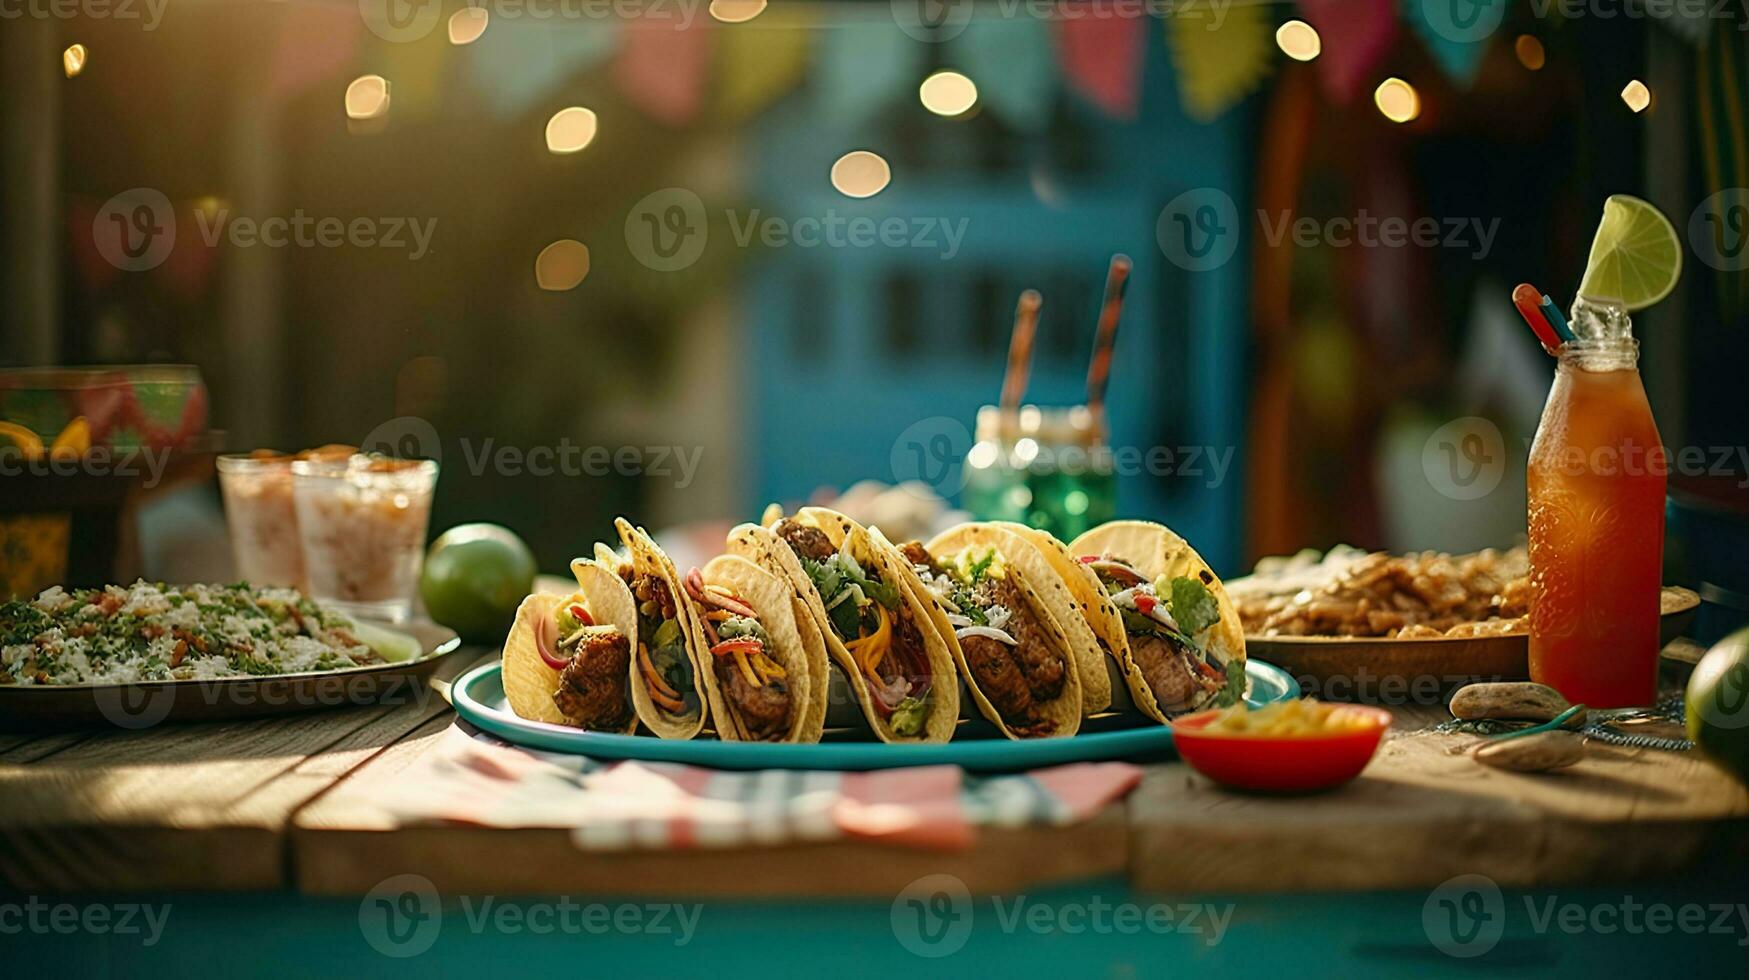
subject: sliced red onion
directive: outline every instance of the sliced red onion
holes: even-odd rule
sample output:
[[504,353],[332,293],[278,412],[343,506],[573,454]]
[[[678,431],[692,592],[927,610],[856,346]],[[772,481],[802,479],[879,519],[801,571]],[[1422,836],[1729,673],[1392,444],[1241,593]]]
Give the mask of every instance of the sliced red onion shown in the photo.
[[552,616],[548,614],[539,616],[536,628],[535,639],[537,650],[545,663],[554,670],[562,670],[569,664],[569,658],[560,656],[555,649],[557,627]]

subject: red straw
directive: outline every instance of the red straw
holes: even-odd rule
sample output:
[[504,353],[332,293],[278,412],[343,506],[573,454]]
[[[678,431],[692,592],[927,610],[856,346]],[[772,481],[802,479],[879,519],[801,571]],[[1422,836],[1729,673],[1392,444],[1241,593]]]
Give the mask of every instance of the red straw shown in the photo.
[[1017,411],[1028,383],[1033,342],[1039,312],[1042,305],[1042,298],[1036,290],[1028,289],[1021,294],[1017,307],[1011,337],[1011,342],[1000,401],[1004,415]]
[[1559,336],[1541,312],[1542,292],[1529,283],[1520,283],[1512,292],[1513,303],[1547,352],[1552,355],[1556,354],[1562,342]]
[[1119,320],[1129,273],[1132,267],[1132,261],[1122,253],[1111,258],[1098,325],[1095,346],[1087,377],[1087,400],[1096,434],[1104,436],[1104,403]]

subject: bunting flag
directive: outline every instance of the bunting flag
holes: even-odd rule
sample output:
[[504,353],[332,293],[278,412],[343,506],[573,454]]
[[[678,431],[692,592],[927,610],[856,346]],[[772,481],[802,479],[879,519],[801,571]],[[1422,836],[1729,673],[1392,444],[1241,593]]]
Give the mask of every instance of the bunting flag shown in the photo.
[[470,59],[472,85],[495,113],[503,118],[522,114],[546,97],[564,78],[605,61],[619,44],[619,26],[611,21],[604,20],[581,24],[568,24],[558,27],[534,23],[491,24],[479,39],[464,48],[453,49],[455,55]]
[[815,12],[798,9],[794,11],[770,12],[750,23],[725,26],[717,30],[717,97],[719,110],[727,122],[739,122],[763,110],[798,85],[807,72],[811,32],[817,20]]
[[276,32],[276,42],[271,61],[269,90],[273,94],[283,100],[316,83],[336,76],[352,64],[359,50],[363,21],[355,8],[339,5],[310,5],[298,7],[294,16],[282,18]]
[[1398,26],[1394,0],[1298,0],[1307,20],[1322,37],[1322,53],[1316,62],[1324,88],[1333,101],[1347,105],[1364,89],[1372,73],[1397,38]]
[[701,21],[682,28],[679,19],[647,16],[623,31],[622,42],[612,67],[613,77],[623,97],[651,117],[673,126],[685,125],[695,117],[701,105],[709,66],[710,49],[706,23]]
[[1213,11],[1194,7],[1171,15],[1166,22],[1167,38],[1178,72],[1179,99],[1188,114],[1199,121],[1210,122],[1257,88],[1272,69],[1273,62],[1271,34],[1273,17],[1268,8],[1254,3],[1228,7],[1223,20]]
[[949,52],[978,87],[980,100],[1009,125],[1024,132],[1040,132],[1047,123],[1056,83],[1048,25],[1038,18],[1024,17],[1015,19],[973,18],[960,36],[949,42]]
[[[1465,89],[1473,84],[1478,69],[1495,35],[1484,20],[1477,26],[1481,29],[1468,32],[1482,35],[1473,39],[1466,37],[1464,32],[1454,32],[1450,26],[1432,21],[1425,0],[1403,0],[1403,17],[1414,29],[1446,75]],[[1503,5],[1506,0],[1492,0]]]
[[1127,16],[1097,16],[1092,3],[1073,4],[1084,16],[1066,15],[1056,22],[1057,54],[1068,86],[1114,118],[1129,120],[1136,118],[1146,41],[1146,18]]
[[925,47],[901,31],[896,23],[854,21],[832,25],[819,32],[821,49],[817,61],[819,99],[823,112],[848,131],[860,127],[887,104],[919,85]]

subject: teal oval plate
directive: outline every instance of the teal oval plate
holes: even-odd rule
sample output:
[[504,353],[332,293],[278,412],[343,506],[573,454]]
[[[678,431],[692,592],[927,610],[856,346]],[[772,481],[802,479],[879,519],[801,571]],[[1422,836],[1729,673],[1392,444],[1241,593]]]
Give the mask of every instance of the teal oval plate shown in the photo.
[[[727,770],[787,769],[856,771],[953,764],[974,772],[1018,771],[1078,761],[1154,759],[1172,752],[1172,733],[1169,727],[1157,725],[1078,734],[1072,737],[1014,741],[1003,738],[960,738],[941,744],[890,744],[873,741],[827,741],[815,744],[777,744],[722,741],[705,738],[679,740],[591,732],[520,718],[506,706],[499,661],[472,668],[451,687],[452,704],[464,720],[515,745],[604,759],[674,762]],[[1251,692],[1245,701],[1254,707],[1298,697],[1298,684],[1292,676],[1274,665],[1248,659],[1245,666]]]

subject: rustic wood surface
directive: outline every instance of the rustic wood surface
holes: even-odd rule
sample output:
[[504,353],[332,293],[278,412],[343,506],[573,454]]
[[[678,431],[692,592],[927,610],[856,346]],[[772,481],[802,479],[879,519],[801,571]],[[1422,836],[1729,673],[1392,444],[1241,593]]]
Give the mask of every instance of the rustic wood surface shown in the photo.
[[[1545,885],[1673,875],[1705,862],[1749,862],[1749,792],[1697,756],[1589,745],[1585,762],[1557,774],[1525,775],[1478,767],[1463,754],[1473,737],[1410,733],[1447,717],[1439,708],[1399,708],[1397,730],[1360,780],[1336,794],[1284,799],[1232,794],[1214,787],[1179,763],[1150,766],[1138,791],[1077,828],[984,829],[973,849],[947,855],[861,842],[718,852],[593,854],[577,850],[563,831],[399,826],[371,800],[371,786],[430,752],[454,716],[436,696],[400,705],[352,708],[254,721],[87,734],[0,737],[0,889],[51,891],[295,888],[315,894],[358,894],[393,874],[418,871],[446,892],[546,892],[738,896],[891,894],[922,874],[948,871],[979,892],[1011,891],[1086,878],[1127,874],[1136,887],[1159,893],[1419,888],[1468,872],[1488,874],[1504,885]],[[440,676],[453,678],[477,659],[465,651]]]

